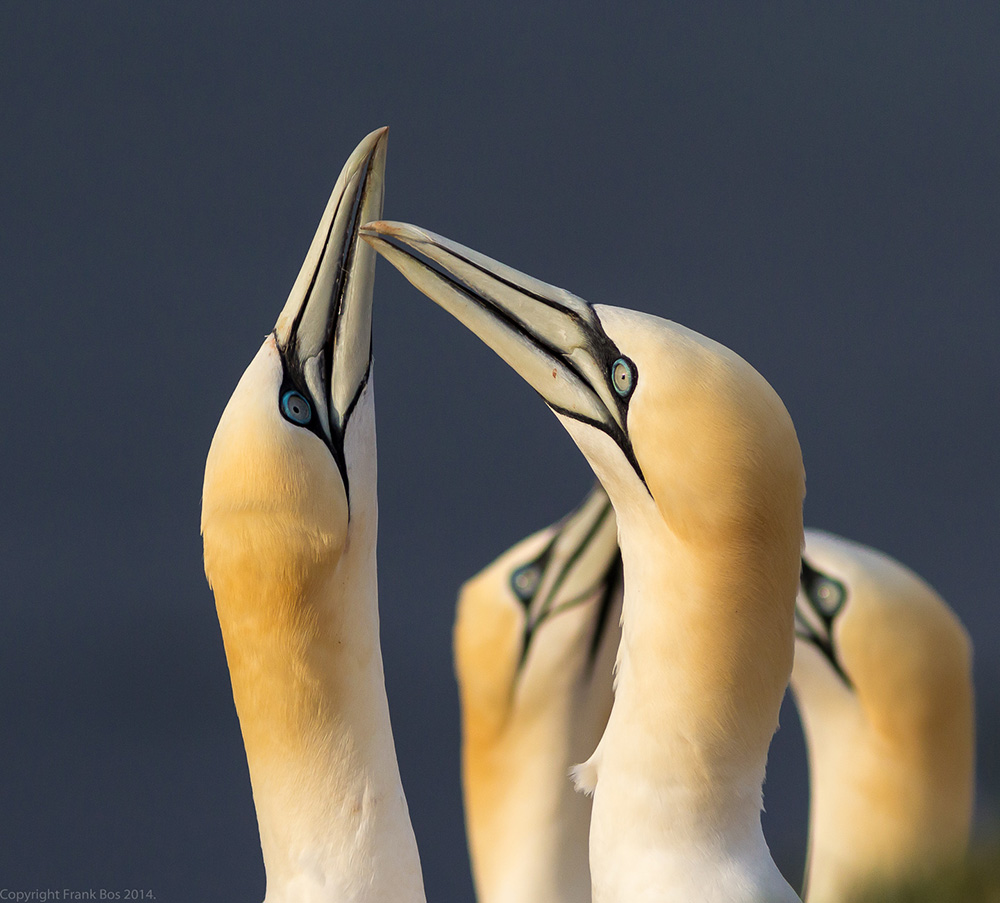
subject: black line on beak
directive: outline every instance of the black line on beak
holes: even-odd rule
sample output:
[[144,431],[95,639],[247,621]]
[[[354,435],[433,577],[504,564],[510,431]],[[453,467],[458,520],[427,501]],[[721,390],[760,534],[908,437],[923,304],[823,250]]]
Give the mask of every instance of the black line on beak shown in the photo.
[[297,353],[299,328],[303,317],[312,299],[312,294],[330,248],[330,241],[346,192],[339,197],[325,237],[323,250],[313,272],[303,300],[289,330],[287,346],[282,348],[275,329],[273,334],[282,360],[284,376],[279,398],[289,388],[293,388],[310,399],[314,405],[322,404],[326,408],[330,427],[330,437],[325,434],[317,417],[305,426],[322,440],[335,460],[343,482],[350,512],[350,485],[344,449],[344,438],[349,418],[369,380],[371,369],[371,335],[366,370],[342,419],[333,408],[333,370],[337,328],[343,312],[344,299],[361,226],[360,213],[367,195],[371,164],[374,157],[374,149],[364,160],[358,188],[354,191],[350,218],[337,265],[335,294],[328,309],[322,346],[323,388],[325,396],[322,400],[313,397],[302,369],[302,364]]
[[[522,336],[579,380],[609,414],[608,421],[599,421],[550,402],[540,390],[534,389],[550,409],[557,413],[598,429],[608,435],[619,447],[645,488],[649,489],[626,431],[620,427],[603,399],[580,370],[563,351],[536,333],[526,324],[453,276],[440,263],[425,255],[426,260],[416,256],[413,249],[402,240],[390,234],[378,233],[377,239],[389,245],[448,284],[458,293],[483,309],[513,332]],[[566,316],[580,325],[587,340],[587,349],[603,373],[608,373],[615,360],[623,355],[606,333],[591,305],[582,299],[577,299],[589,309],[591,317],[585,320],[579,313],[503,277],[449,248],[435,246],[501,284]],[[610,393],[615,400],[622,423],[627,423],[627,401],[618,397],[612,387]]]
[[[559,590],[565,582],[571,570],[583,555],[612,511],[611,502],[607,501],[588,529],[585,535],[563,564],[545,595],[541,605],[532,617],[531,609],[535,599],[535,594],[521,600],[526,609],[526,618],[517,673],[521,672],[525,664],[531,643],[537,631],[549,617],[591,598],[598,589],[602,589],[602,600],[596,628],[599,632],[608,613],[604,610],[609,603],[607,578],[613,569],[613,565],[593,584],[574,597],[554,608],[552,603]],[[565,531],[572,514],[565,518],[557,531],[536,558],[521,567],[531,566],[540,567],[542,572],[538,582],[539,590],[545,583],[545,573],[555,547]],[[620,562],[620,553],[614,559]]]
[[617,589],[624,590],[623,579],[623,560],[619,549],[602,578],[603,592],[588,654],[588,665],[591,672],[596,665],[598,652],[607,628],[612,605]]

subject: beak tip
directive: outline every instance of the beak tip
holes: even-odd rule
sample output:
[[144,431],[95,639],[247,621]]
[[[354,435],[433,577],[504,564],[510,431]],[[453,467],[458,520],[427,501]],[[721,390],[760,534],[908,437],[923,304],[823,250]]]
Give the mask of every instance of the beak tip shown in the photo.
[[388,127],[384,126],[369,133],[358,145],[345,165],[344,170],[341,174],[341,179],[353,175],[361,170],[366,166],[372,166],[379,174],[380,180],[384,171],[386,152]]
[[380,220],[367,223],[360,232],[369,239],[374,238],[380,239],[384,242],[388,239],[394,239],[415,248],[420,245],[433,244],[434,236],[415,226],[405,223],[392,221]]
[[374,236],[391,235],[399,234],[398,224],[389,221],[377,220],[365,224],[362,229],[362,233]]

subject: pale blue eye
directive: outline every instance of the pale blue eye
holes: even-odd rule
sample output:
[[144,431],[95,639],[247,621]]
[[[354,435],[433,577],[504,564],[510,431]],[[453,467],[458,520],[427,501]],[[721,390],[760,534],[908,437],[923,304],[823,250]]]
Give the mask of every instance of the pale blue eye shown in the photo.
[[618,358],[613,365],[611,373],[612,383],[616,392],[622,397],[626,397],[631,393],[634,383],[634,373],[630,362],[623,358]]
[[297,425],[307,425],[313,417],[310,403],[302,394],[294,390],[289,390],[281,397],[281,410],[286,419]]

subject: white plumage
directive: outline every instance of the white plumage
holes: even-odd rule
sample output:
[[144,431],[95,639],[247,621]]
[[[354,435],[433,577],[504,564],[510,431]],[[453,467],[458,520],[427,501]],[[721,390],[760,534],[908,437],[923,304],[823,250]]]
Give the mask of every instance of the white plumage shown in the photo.
[[594,903],[650,901],[791,901],[797,899],[770,858],[760,826],[761,791],[767,750],[792,665],[794,605],[799,572],[804,476],[797,438],[784,406],[764,379],[735,353],[677,324],[620,308],[596,306],[414,226],[376,222],[362,234],[414,284],[476,332],[542,395],[586,456],[615,506],[626,579],[615,703],[597,751],[579,771],[580,782],[594,791],[590,857]]
[[385,692],[380,648],[375,548],[377,525],[375,433],[371,363],[371,313],[374,254],[356,239],[360,223],[381,211],[384,174],[385,129],[368,135],[345,165],[284,310],[231,397],[214,436],[206,467],[202,515],[206,574],[214,591],[249,766],[267,876],[267,903],[422,903],[424,896],[417,850],[398,773]]

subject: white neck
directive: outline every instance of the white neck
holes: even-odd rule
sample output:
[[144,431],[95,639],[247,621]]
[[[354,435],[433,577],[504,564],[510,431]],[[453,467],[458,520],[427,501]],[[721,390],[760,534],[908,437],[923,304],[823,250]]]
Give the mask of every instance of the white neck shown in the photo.
[[330,630],[318,631],[303,642],[301,634],[275,638],[278,654],[285,657],[289,646],[298,646],[301,654],[285,659],[288,671],[280,678],[288,690],[286,706],[255,728],[285,735],[280,741],[274,734],[265,740],[265,749],[247,748],[268,883],[267,903],[310,901],[397,901],[411,903],[424,900],[417,850],[400,781],[388,711],[379,643],[377,612],[351,612],[356,600],[344,593],[344,567],[336,568],[315,590],[331,601],[330,609],[345,605],[344,618],[331,618]]
[[[267,878],[266,903],[421,903],[425,900],[417,850],[398,771],[386,697],[379,640],[375,546],[377,523],[374,454],[367,465],[351,470],[351,512],[346,545],[329,553],[320,534],[303,543],[299,522],[279,512],[254,531],[217,525],[206,526],[206,563],[211,558],[212,581],[249,765]],[[350,423],[374,444],[374,425],[370,405],[360,405]]]
[[472,744],[465,747],[466,767],[467,822],[479,903],[581,903],[590,899],[590,877],[587,859],[587,843],[590,819],[590,800],[575,792],[567,772],[573,759],[567,747],[565,731],[561,737],[541,722],[514,737],[483,750]]
[[806,668],[806,657],[817,659],[821,653],[804,641],[799,641],[793,687],[806,735],[810,773],[809,846],[806,881],[807,903],[838,903],[871,886],[909,882],[960,860],[968,845],[971,817],[973,776],[971,748],[971,698],[957,691],[952,695],[953,721],[937,720],[931,730],[950,740],[943,748],[924,749],[914,736],[895,737],[869,723],[854,689],[849,689],[825,662]]
[[591,761],[580,768],[581,785],[595,785],[590,847],[594,903],[781,901],[798,900],[770,858],[760,825],[761,791],[768,745],[776,726],[783,686],[791,666],[795,562],[790,560],[788,587],[781,586],[778,610],[787,608],[787,631],[766,609],[775,609],[775,600],[753,596],[777,591],[764,580],[747,580],[747,561],[724,549],[697,548],[670,533],[651,499],[617,508],[625,573],[624,623],[615,701],[608,727]]
[[466,815],[478,903],[590,903],[591,886],[587,847],[590,827],[591,800],[575,791],[569,776],[570,767],[596,748],[609,710],[610,660],[595,662],[599,679],[567,667],[574,678],[570,686],[554,683],[541,707],[536,701],[514,713],[503,732],[479,737],[467,729],[463,748]]

